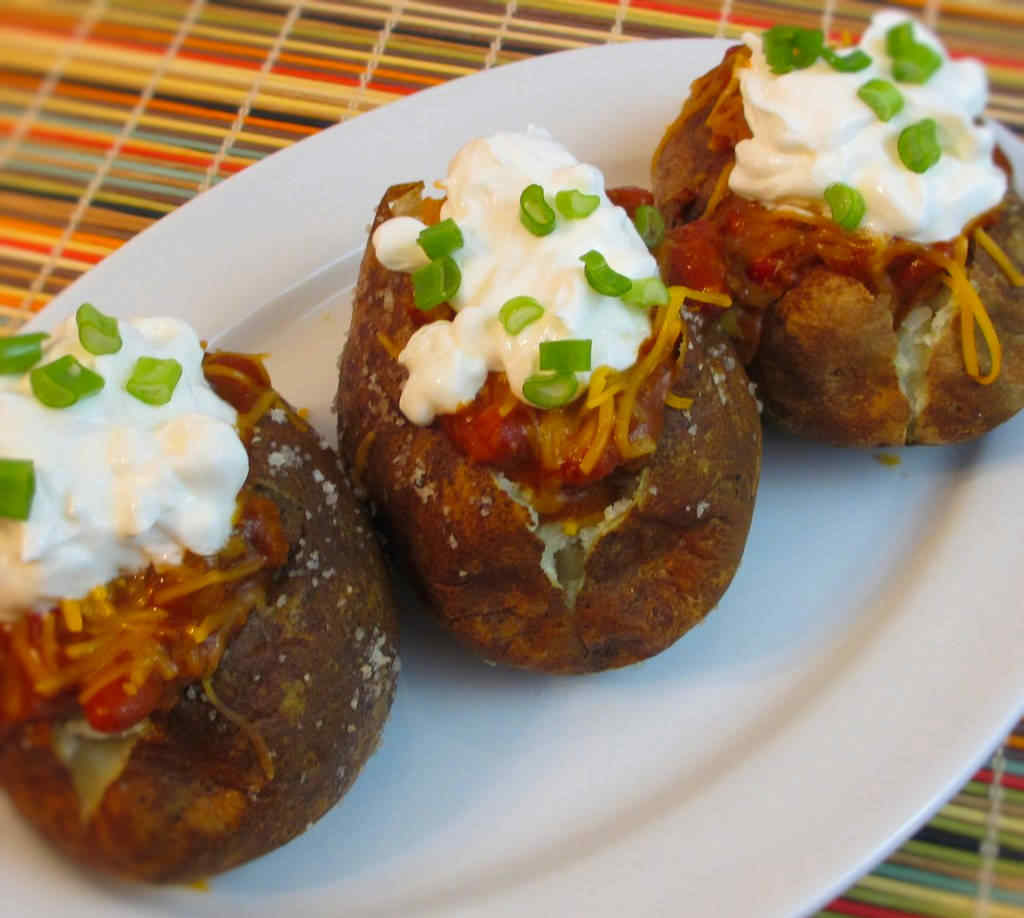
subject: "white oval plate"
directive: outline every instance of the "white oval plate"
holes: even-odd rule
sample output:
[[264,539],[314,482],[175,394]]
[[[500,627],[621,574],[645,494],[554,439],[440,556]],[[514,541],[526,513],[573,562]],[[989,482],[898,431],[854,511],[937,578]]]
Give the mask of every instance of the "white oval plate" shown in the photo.
[[[596,677],[550,678],[488,667],[452,646],[429,625],[408,617],[400,692],[381,745],[348,797],[323,820],[286,848],[213,882],[210,892],[141,889],[85,875],[49,852],[0,800],[0,887],[9,913],[39,916],[393,916],[650,915],[772,916],[802,914],[827,900],[902,841],[964,781],[1021,713],[1024,684],[1024,526],[1024,420],[1018,418],[975,445],[900,451],[900,466],[882,466],[869,451],[839,451],[769,436],[759,502],[744,561],[730,592],[707,621],[656,660]],[[172,213],[72,286],[40,318],[45,326],[86,300],[117,313],[176,313],[217,343],[269,351],[276,384],[330,432],[335,365],[348,319],[348,296],[375,202],[391,182],[441,176],[456,149],[474,135],[545,125],[582,158],[602,166],[610,183],[647,183],[649,156],[695,77],[719,62],[724,42],[679,40],[603,47],[544,57],[443,85],[315,136],[254,166]],[[1009,139],[1021,173],[1021,144]]]

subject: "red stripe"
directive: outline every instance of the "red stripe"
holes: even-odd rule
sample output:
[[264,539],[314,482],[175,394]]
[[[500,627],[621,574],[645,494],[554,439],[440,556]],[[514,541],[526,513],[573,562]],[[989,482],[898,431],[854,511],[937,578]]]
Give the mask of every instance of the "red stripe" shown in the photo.
[[[658,0],[632,0],[631,7],[683,15],[714,22],[718,22],[720,15],[718,11],[710,11],[706,9],[688,7]],[[750,26],[758,28],[768,28],[774,23],[770,20],[748,16],[731,14],[728,19],[730,23]],[[610,5],[615,5],[618,0],[603,0]]]
[[[306,69],[276,64],[273,68],[273,73],[305,79],[315,82],[324,82],[344,85],[358,88],[359,80],[355,78],[342,76]],[[423,87],[410,87],[398,86],[376,82],[367,83],[367,88],[376,91],[405,95],[411,95]]]
[[[51,254],[55,245],[33,242],[15,239],[0,234],[0,243],[24,250],[37,252],[45,254]],[[83,261],[93,264],[99,263],[105,256],[93,253],[82,252],[72,247],[67,247],[61,251],[60,256]]]
[[[1004,773],[1001,778],[1001,785],[1010,788],[1024,790],[1024,776],[1017,776]],[[981,769],[975,773],[974,778],[976,780],[991,784],[994,776],[991,769]]]
[[827,910],[858,918],[926,918],[919,913],[913,913],[857,902],[843,897],[835,900],[826,907]]

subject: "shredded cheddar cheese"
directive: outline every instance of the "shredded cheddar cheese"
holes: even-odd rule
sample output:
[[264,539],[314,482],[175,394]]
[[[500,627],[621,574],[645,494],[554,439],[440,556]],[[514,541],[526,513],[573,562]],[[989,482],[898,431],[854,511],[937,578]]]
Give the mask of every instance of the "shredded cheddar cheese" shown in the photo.
[[402,349],[383,331],[378,331],[376,336],[379,343],[381,344],[392,359],[397,360]]
[[1016,287],[1024,286],[1024,274],[1014,265],[1006,254],[991,237],[979,226],[974,232],[974,237],[976,241],[992,258],[1004,273],[1011,284]]

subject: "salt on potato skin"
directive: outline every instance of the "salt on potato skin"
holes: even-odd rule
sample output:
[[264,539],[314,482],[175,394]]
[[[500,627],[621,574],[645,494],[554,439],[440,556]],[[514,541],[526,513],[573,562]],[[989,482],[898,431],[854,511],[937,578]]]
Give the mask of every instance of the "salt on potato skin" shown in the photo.
[[250,486],[277,503],[292,557],[277,573],[264,598],[229,645],[211,683],[218,700],[251,724],[268,745],[275,773],[269,780],[250,739],[220,714],[199,685],[188,686],[172,710],[152,714],[120,775],[106,791],[93,818],[83,822],[68,771],[53,752],[53,725],[46,721],[28,724],[0,743],[0,783],[24,816],[46,837],[81,864],[146,882],[189,882],[218,873],[275,849],[306,830],[343,796],[377,745],[394,695],[399,666],[397,624],[388,578],[375,538],[333,451],[291,412],[265,414],[250,440]]
[[[667,647],[706,615],[725,591],[739,564],[751,519],[760,470],[761,436],[757,405],[728,342],[714,335],[706,339],[688,322],[687,353],[673,392],[695,401],[687,412],[669,409],[657,452],[639,470],[623,471],[623,497],[600,526],[558,546],[556,534],[489,467],[468,461],[438,426],[416,427],[397,408],[405,371],[381,344],[381,333],[400,348],[413,332],[409,277],[383,268],[370,247],[365,255],[354,300],[352,324],[339,365],[338,411],[340,451],[347,462],[354,465],[361,446],[370,443],[358,473],[392,549],[431,611],[454,636],[489,661],[549,672],[589,672],[622,666],[648,657]],[[391,216],[391,201],[408,201],[421,186],[410,184],[390,188],[378,208],[376,224]]]

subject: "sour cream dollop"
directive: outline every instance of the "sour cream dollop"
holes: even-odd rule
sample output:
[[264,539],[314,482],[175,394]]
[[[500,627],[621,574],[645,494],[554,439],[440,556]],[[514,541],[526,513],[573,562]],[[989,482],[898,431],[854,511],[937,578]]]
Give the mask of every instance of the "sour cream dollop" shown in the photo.
[[[159,566],[179,564],[186,549],[201,555],[213,554],[225,545],[231,529],[237,495],[248,473],[248,456],[235,427],[236,411],[213,392],[202,372],[203,350],[193,329],[172,318],[121,319],[118,326],[124,346],[115,354],[92,356],[80,343],[74,316],[62,323],[45,342],[41,365],[69,354],[105,379],[104,389],[64,409],[47,408],[33,396],[28,375],[0,376],[0,455],[34,462],[36,489],[28,521],[0,520],[0,620],[10,621],[29,610],[43,611],[63,598],[78,598],[121,574],[137,571],[152,563]],[[170,402],[159,407],[146,404],[125,391],[125,383],[139,356],[176,359],[183,370]]]
[[[745,117],[754,136],[735,145],[736,162],[728,186],[739,195],[773,206],[819,203],[827,186],[839,182],[859,190],[867,206],[861,228],[926,244],[955,238],[969,221],[998,204],[1007,190],[1006,175],[992,161],[995,137],[991,126],[974,123],[986,107],[987,83],[984,67],[974,59],[951,61],[934,33],[899,11],[877,13],[857,46],[872,58],[870,67],[855,73],[839,73],[821,58],[808,68],[776,76],[764,57],[760,35],[744,34],[743,41],[752,51],[751,66],[738,72]],[[886,33],[894,27],[912,21],[915,40],[933,47],[941,55],[942,65],[925,83],[919,85],[893,80],[892,61],[886,50]],[[942,152],[939,162],[920,175],[903,166],[897,151],[897,140],[902,129],[927,117],[936,120]],[[857,90],[870,79],[889,80],[904,97],[904,109],[885,123],[857,95]]]
[[[592,249],[599,251],[614,270],[633,279],[658,275],[657,265],[624,209],[613,205],[606,195],[603,175],[596,167],[580,162],[544,130],[532,127],[524,133],[501,133],[471,142],[457,154],[443,183],[448,196],[441,210],[442,219],[452,218],[461,229],[465,244],[452,254],[462,273],[461,285],[451,304],[457,314],[454,320],[436,320],[415,331],[398,359],[410,371],[400,399],[400,409],[414,424],[427,425],[440,413],[450,413],[473,400],[491,370],[506,373],[512,392],[521,398],[524,380],[537,372],[540,342],[565,339],[591,339],[592,365],[624,370],[636,361],[638,350],[651,331],[646,310],[629,308],[620,298],[601,295],[588,286],[580,256]],[[529,184],[540,184],[550,204],[558,191],[572,189],[601,198],[597,209],[584,219],[567,219],[558,213],[553,233],[536,237],[519,222],[520,196]],[[377,258],[392,270],[408,270],[415,255],[415,239],[424,224],[403,216],[382,223],[372,236]],[[505,301],[523,295],[535,298],[545,309],[543,316],[514,336],[505,331],[497,315]],[[579,373],[581,388],[591,374]]]

